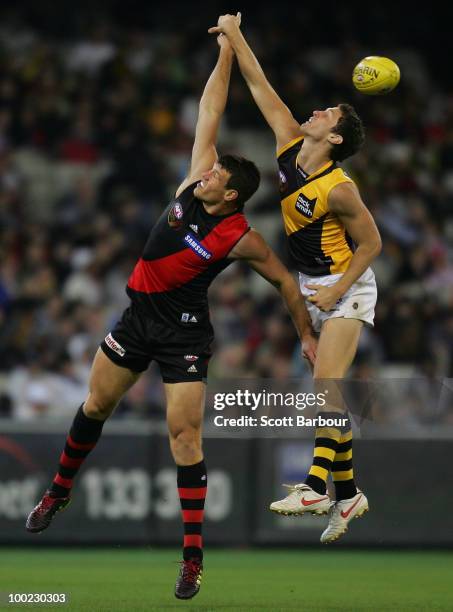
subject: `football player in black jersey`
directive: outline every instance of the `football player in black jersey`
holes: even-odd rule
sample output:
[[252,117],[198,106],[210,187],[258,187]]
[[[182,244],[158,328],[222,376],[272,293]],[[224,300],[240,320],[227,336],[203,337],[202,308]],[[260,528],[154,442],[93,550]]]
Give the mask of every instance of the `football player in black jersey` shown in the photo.
[[[344,378],[355,356],[363,326],[373,324],[377,292],[374,274],[369,265],[382,249],[378,230],[353,181],[337,164],[355,153],[364,142],[364,130],[360,119],[350,104],[341,104],[322,110],[315,110],[308,120],[300,124],[272,87],[242,33],[238,19],[232,15],[223,15],[208,32],[227,35],[237,58],[240,69],[256,103],[275,135],[280,175],[281,205],[289,248],[315,332],[321,332],[313,374],[318,391],[329,390],[328,404],[322,408],[323,415],[334,418],[346,416],[340,385],[334,381]],[[352,458],[352,428],[346,412],[348,423],[344,426],[316,428],[313,462],[305,482],[291,486],[288,496],[271,504],[270,510],[287,515],[301,515],[307,512],[329,515],[329,524],[320,537],[322,543],[334,542],[345,533],[352,518],[362,516],[368,509],[367,497],[355,485]],[[335,502],[331,501],[325,485],[331,473],[335,486]]]
[[37,534],[47,528],[56,512],[68,505],[74,478],[87,456],[97,443],[104,424],[122,397],[135,382],[153,359],[159,364],[165,387],[170,446],[177,468],[177,482],[184,524],[183,560],[175,591],[176,597],[187,600],[199,591],[203,565],[202,534],[203,512],[208,480],[202,449],[201,430],[205,397],[205,380],[212,336],[207,300],[207,288],[214,277],[234,260],[243,260],[277,288],[286,303],[301,339],[304,353],[314,363],[316,352],[316,345],[305,306],[293,277],[267,245],[259,233],[249,227],[242,212],[243,205],[259,186],[259,173],[252,162],[235,156],[218,157],[216,149],[217,132],[226,104],[231,68],[234,55],[227,37],[218,36],[219,56],[201,99],[189,174],[152,230],[144,251],[129,280],[127,288],[131,304],[116,327],[107,335],[94,359],[87,398],[76,414],[60,458],[57,474],[41,500],[27,518],[26,529]]

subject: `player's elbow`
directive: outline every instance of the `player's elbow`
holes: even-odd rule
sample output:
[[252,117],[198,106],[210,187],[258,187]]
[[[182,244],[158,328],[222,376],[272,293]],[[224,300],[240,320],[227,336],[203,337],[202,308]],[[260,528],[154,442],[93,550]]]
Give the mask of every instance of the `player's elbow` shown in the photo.
[[372,246],[372,250],[373,256],[374,258],[378,256],[381,253],[382,249],[382,240],[379,234],[377,234],[371,246]]
[[381,239],[379,235],[369,239],[364,240],[360,242],[356,242],[356,249],[358,250],[370,261],[374,260],[380,253],[382,249],[382,243]]
[[366,243],[366,249],[368,253],[368,256],[370,260],[374,260],[380,253],[382,249],[382,242],[379,236],[378,238],[371,240]]
[[251,91],[252,95],[259,95],[269,87],[269,83],[267,79],[261,69],[256,68],[246,71],[242,71],[242,74],[248,86]]
[[378,232],[374,233],[373,231],[372,235],[368,235],[365,239],[365,236],[362,241],[358,241],[356,244],[363,252],[367,252],[369,256],[373,259],[379,255],[382,249],[382,241],[380,236]]
[[281,293],[282,297],[288,301],[298,295],[298,288],[296,283],[293,277],[289,271],[277,280],[278,285],[274,283],[278,291]]
[[222,114],[221,110],[217,106],[214,100],[207,99],[203,99],[203,97],[200,101],[199,106],[198,120],[206,119],[217,120]]

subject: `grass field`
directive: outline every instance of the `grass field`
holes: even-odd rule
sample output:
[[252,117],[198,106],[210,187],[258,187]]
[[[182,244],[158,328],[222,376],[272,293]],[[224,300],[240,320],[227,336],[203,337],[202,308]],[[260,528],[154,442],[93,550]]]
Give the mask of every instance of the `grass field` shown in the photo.
[[[43,549],[39,550],[0,548],[0,589],[3,599],[0,609],[29,609],[98,612],[129,612],[190,609],[200,611],[230,610],[245,611],[256,610],[320,612],[335,611],[348,612],[365,610],[401,612],[406,611],[453,611],[453,552],[369,551],[347,551],[331,549],[313,550],[211,550],[206,555],[202,588],[198,596],[187,603],[174,599],[173,588],[178,569],[179,550],[131,549]],[[69,593],[70,602],[64,605],[4,604],[6,592]]]

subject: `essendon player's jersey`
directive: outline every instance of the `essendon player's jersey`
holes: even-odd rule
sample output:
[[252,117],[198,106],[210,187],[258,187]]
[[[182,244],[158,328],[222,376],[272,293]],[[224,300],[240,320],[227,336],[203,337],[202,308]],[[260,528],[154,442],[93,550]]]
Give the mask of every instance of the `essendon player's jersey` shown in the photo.
[[207,295],[208,288],[213,279],[233,261],[226,258],[235,245],[250,228],[244,215],[240,211],[221,216],[215,216],[207,213],[201,201],[193,195],[195,183],[188,187],[170,203],[152,229],[142,255],[135,267],[128,281],[127,292],[132,301],[142,307],[154,318],[176,328],[192,329],[210,325]]

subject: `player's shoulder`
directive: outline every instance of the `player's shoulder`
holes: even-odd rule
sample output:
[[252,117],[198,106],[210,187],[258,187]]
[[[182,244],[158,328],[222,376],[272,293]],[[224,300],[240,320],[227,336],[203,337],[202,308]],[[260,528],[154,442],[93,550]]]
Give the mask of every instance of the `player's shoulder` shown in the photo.
[[287,158],[289,158],[298,153],[303,142],[304,136],[302,135],[298,135],[289,141],[285,144],[279,144],[276,154],[278,161],[283,161]]
[[333,212],[338,212],[363,206],[363,202],[356,184],[351,178],[346,176],[346,178],[332,183],[327,194],[327,201],[329,209]]
[[354,180],[349,174],[342,166],[336,165],[335,166],[334,171],[336,179],[341,179],[342,182],[355,184]]
[[196,186],[200,179],[199,178],[195,179],[193,176],[189,176],[182,182],[178,188],[175,193],[174,199],[191,199],[195,198],[194,193],[193,193]]
[[358,190],[354,180],[341,166],[334,164],[331,172],[326,175],[324,179],[326,190],[326,195],[328,198],[340,196],[341,198],[341,194],[346,194],[352,191],[358,192]]
[[250,232],[250,226],[246,216],[242,210],[240,210],[229,216],[225,218],[221,224],[224,227],[225,231],[233,232],[235,236],[242,236]]
[[267,245],[261,234],[253,228],[249,227],[247,231],[236,244],[230,253],[229,257],[236,259],[253,259],[258,258],[267,250]]

